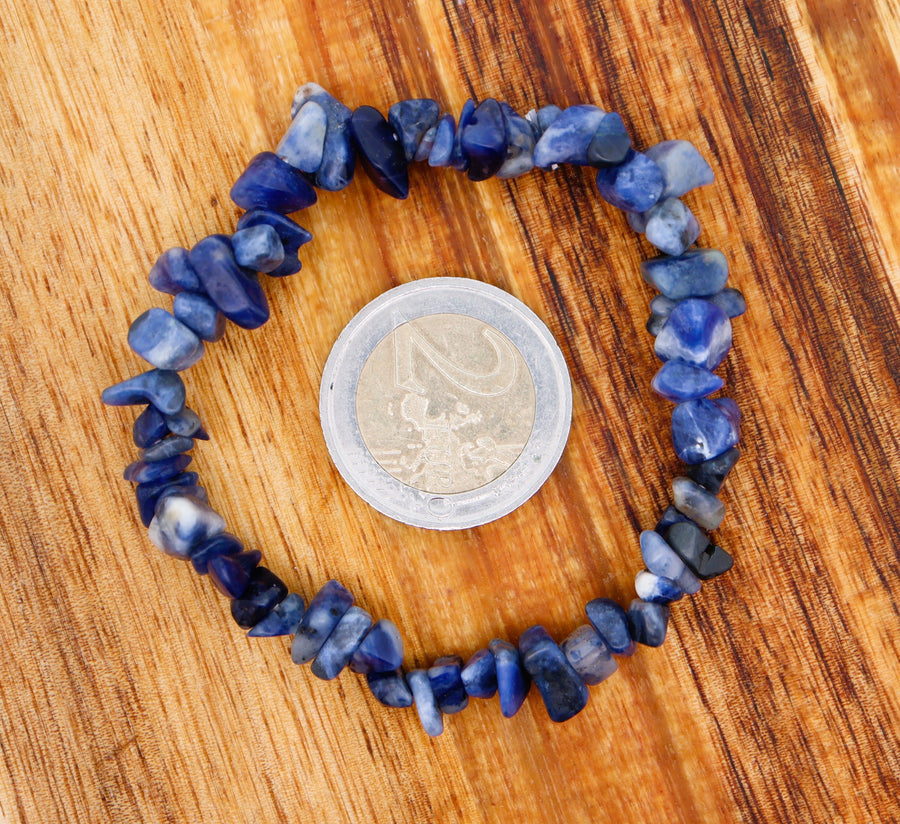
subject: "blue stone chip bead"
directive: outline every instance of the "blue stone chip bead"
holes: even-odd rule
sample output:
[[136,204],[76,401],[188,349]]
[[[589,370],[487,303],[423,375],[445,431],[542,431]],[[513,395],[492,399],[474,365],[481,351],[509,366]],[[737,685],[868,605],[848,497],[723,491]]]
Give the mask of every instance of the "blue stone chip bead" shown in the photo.
[[343,615],[318,652],[311,666],[312,674],[323,680],[332,680],[346,667],[355,651],[372,625],[373,621],[369,613],[357,606],[351,606]]
[[501,639],[495,639],[490,642],[489,647],[495,662],[498,695],[502,715],[507,718],[513,717],[523,704],[531,685],[530,676],[522,665],[520,653],[517,647]]
[[300,87],[293,98],[291,112],[292,118],[296,118],[309,101],[316,103],[324,110],[327,122],[322,161],[313,174],[313,180],[316,187],[330,191],[338,191],[347,187],[354,177],[355,155],[349,129],[349,122],[352,114],[351,110],[315,83],[307,83]]
[[354,596],[336,580],[330,580],[320,589],[310,602],[293,638],[291,653],[294,664],[305,664],[313,660],[342,617],[353,604]]
[[414,156],[412,160],[418,162],[428,160],[433,147],[438,128],[437,123],[427,130],[419,143]]
[[173,302],[173,314],[182,323],[189,328],[202,340],[210,342],[216,342],[224,335],[226,327],[226,319],[215,304],[205,293],[184,291],[176,295]]
[[309,99],[299,110],[276,148],[276,155],[291,166],[305,173],[312,174],[318,170],[323,161],[327,128],[327,117],[324,107]]
[[437,128],[431,150],[428,157],[428,162],[431,167],[446,167],[450,165],[454,146],[456,129],[455,120],[452,114],[443,114],[438,122]]
[[262,559],[262,553],[258,550],[251,550],[233,554],[225,554],[212,558],[208,564],[208,571],[210,579],[219,591],[224,595],[232,599],[241,598],[245,592],[254,569],[259,565]]
[[536,140],[540,138],[543,134],[562,113],[562,109],[555,105],[551,104],[536,110],[530,110],[526,116],[526,120],[531,124]]
[[640,537],[641,554],[647,569],[656,575],[674,581],[685,594],[694,594],[700,590],[701,584],[699,580],[675,551],[665,540],[662,535],[654,530],[645,530]]
[[665,198],[653,206],[645,215],[644,233],[648,242],[666,254],[677,256],[682,254],[695,243],[700,234],[700,225],[690,209],[678,198]]
[[447,714],[454,714],[460,712],[468,706],[468,697],[461,676],[462,658],[457,655],[439,657],[428,670],[428,675],[435,698],[442,713]]
[[258,209],[247,212],[239,219],[237,226],[238,231],[257,226],[264,225],[270,226],[276,231],[282,244],[284,259],[281,265],[266,273],[271,277],[282,277],[298,273],[302,267],[298,257],[299,248],[312,240],[312,234],[288,217],[269,210]]
[[678,302],[661,294],[655,296],[650,303],[650,309],[652,313],[657,314],[667,319]]
[[721,308],[726,314],[730,318],[738,317],[746,312],[747,306],[744,297],[740,291],[730,287],[728,287],[707,298]]
[[664,642],[666,633],[670,608],[664,604],[648,602],[636,599],[631,602],[627,613],[630,632],[637,643],[651,647],[658,647]]
[[474,114],[476,106],[474,100],[468,98],[463,106],[459,118],[454,138],[454,144],[449,163],[450,167],[457,171],[464,172],[468,170],[469,166],[469,159],[462,145],[462,137],[464,129],[468,126]]
[[654,574],[646,570],[638,571],[635,581],[635,590],[638,598],[647,602],[667,604],[681,599],[685,593],[680,588],[675,581]]
[[696,482],[714,494],[718,494],[727,476],[740,457],[740,450],[735,446],[720,455],[698,464],[686,467],[686,474]]
[[191,490],[196,490],[199,477],[196,472],[185,472],[178,475],[160,480],[138,484],[135,489],[135,493],[141,520],[144,526],[148,528],[153,518],[158,501],[165,490],[183,490],[185,494],[196,494]]
[[665,184],[662,197],[680,197],[695,188],[712,183],[714,179],[714,174],[710,166],[693,144],[685,140],[668,140],[650,147],[644,152],[661,168]]
[[222,532],[204,541],[193,548],[190,554],[190,560],[196,572],[202,575],[207,574],[209,570],[209,564],[215,557],[236,555],[242,552],[244,547],[242,541],[231,533]]
[[549,716],[552,721],[560,723],[570,719],[586,706],[589,696],[587,685],[569,662],[564,653],[551,637],[544,627],[538,625],[530,628],[520,637],[519,644],[523,665],[540,692]]
[[701,580],[705,581],[723,574],[731,569],[733,565],[733,560],[732,556],[720,547],[711,543],[700,557],[698,576]]
[[598,634],[614,655],[631,656],[636,648],[628,628],[627,617],[623,608],[613,600],[606,598],[598,598],[586,603],[585,610],[588,620]]
[[652,335],[657,336],[665,324],[667,318],[664,316],[651,313],[645,325],[646,331]]
[[167,554],[181,559],[188,560],[194,547],[215,535],[224,531],[225,522],[221,515],[212,510],[207,504],[196,496],[180,494],[174,494],[161,498],[158,502],[155,513],[148,530],[149,538],[154,545]]
[[493,697],[497,691],[497,675],[494,657],[490,650],[485,648],[474,653],[462,669],[461,676],[467,694],[471,697],[488,699]]
[[300,171],[294,168],[271,152],[261,152],[251,159],[247,167],[235,182],[230,191],[230,197],[237,205],[246,210],[257,209],[265,209],[284,214],[290,214],[314,204],[317,199],[315,191]]
[[263,566],[256,566],[251,573],[250,581],[241,597],[231,602],[231,615],[240,628],[250,629],[266,617],[288,594],[288,588],[278,576]]
[[504,113],[500,103],[491,97],[480,103],[473,111],[459,132],[462,151],[469,161],[467,174],[471,181],[483,181],[495,175],[505,162],[507,151],[507,130]]
[[662,173],[658,166],[646,155],[630,149],[622,163],[598,169],[596,180],[598,191],[602,198],[615,207],[627,212],[646,212],[660,199],[664,186]]
[[672,415],[672,437],[674,450],[679,459],[690,465],[697,464],[715,457],[738,444],[740,435],[739,420],[729,405],[722,404],[722,399],[711,400],[706,398],[684,402],[675,406]]
[[395,624],[388,619],[380,619],[373,625],[352,656],[350,663],[351,669],[357,673],[388,672],[399,668],[403,660],[403,642],[399,631]]
[[440,113],[440,109],[438,104],[433,98],[401,100],[391,106],[388,113],[388,121],[399,137],[407,163],[412,161],[425,134],[437,123]]
[[621,116],[616,113],[612,112],[605,114],[592,138],[587,151],[587,161],[589,165],[600,167],[621,163],[626,157],[632,145],[631,140]]
[[669,527],[676,523],[685,522],[692,523],[689,518],[678,511],[674,506],[670,505],[665,510],[654,528],[655,532],[662,536],[665,536]]
[[397,199],[405,199],[409,193],[408,161],[399,138],[393,128],[378,110],[370,106],[362,106],[353,111],[350,121],[350,130],[358,156],[368,176],[380,190]]
[[166,436],[170,431],[166,424],[165,416],[153,406],[148,404],[135,421],[133,427],[133,443],[140,448],[149,447]]
[[564,163],[582,165],[589,165],[588,153],[591,143],[607,113],[593,105],[582,104],[571,106],[562,111],[542,133],[534,148],[534,164],[540,168],[547,168]]
[[174,247],[161,254],[150,271],[148,278],[152,287],[161,292],[174,295],[184,290],[193,291],[198,291],[202,288],[197,274],[190,262],[187,249],[180,247]]
[[560,647],[568,662],[587,685],[596,685],[614,674],[619,666],[604,641],[590,625],[582,625],[572,632],[563,642]]
[[256,329],[269,319],[269,309],[266,297],[255,275],[241,268],[235,260],[229,238],[224,235],[210,235],[200,241],[191,249],[190,257],[200,277],[206,292],[223,314],[236,325],[248,329]]
[[184,407],[186,392],[184,384],[179,374],[176,371],[153,369],[113,385],[103,390],[101,397],[103,403],[114,406],[151,404],[164,414],[176,414]]
[[298,626],[304,612],[305,606],[303,598],[298,593],[290,593],[279,603],[274,607],[270,613],[252,627],[247,633],[247,637],[275,637],[293,634]]
[[427,671],[423,669],[415,669],[406,674],[407,684],[413,696],[416,710],[424,731],[430,736],[435,737],[443,733],[443,717],[435,697]]
[[676,256],[664,256],[641,261],[640,268],[645,281],[671,299],[678,301],[686,298],[711,296],[723,289],[727,281],[729,268],[727,260],[720,250],[703,248],[690,250]]
[[705,397],[721,389],[724,384],[723,379],[707,369],[678,360],[669,360],[664,363],[651,381],[651,388],[658,394],[668,400],[676,403]]
[[131,349],[158,369],[180,371],[188,368],[200,360],[204,352],[204,344],[193,331],[166,310],[154,307],[146,311],[133,321],[128,332],[128,342]]
[[534,168],[533,152],[536,141],[533,129],[527,119],[516,112],[505,101],[500,104],[504,116],[506,129],[505,139],[506,143],[506,152],[504,161],[496,174],[497,178],[506,179],[514,178],[529,172]]
[[209,436],[202,427],[202,423],[197,413],[187,407],[183,407],[179,412],[165,416],[166,425],[171,433],[200,440],[209,440]]
[[402,672],[398,669],[390,672],[371,672],[366,674],[366,680],[370,690],[375,698],[385,706],[395,708],[406,708],[413,705],[413,696]]
[[672,482],[673,502],[676,507],[702,528],[711,531],[717,528],[721,523],[725,514],[725,505],[717,497],[688,477],[676,477]]
[[155,443],[151,446],[141,451],[141,460],[146,463],[151,463],[162,460],[169,459],[186,452],[192,449],[194,445],[193,439],[177,435],[172,435]]
[[673,309],[656,338],[654,349],[658,358],[663,361],[678,360],[708,370],[714,370],[723,361],[732,345],[732,328],[730,320],[720,308],[706,300],[691,298],[682,301]]
[[178,454],[169,458],[148,463],[142,460],[132,462],[124,471],[123,476],[125,480],[140,484],[162,480],[180,474],[192,462],[192,457],[184,454]]
[[666,541],[679,556],[693,573],[699,577],[701,558],[710,546],[709,538],[701,528],[690,520],[672,524],[667,530],[664,536]]
[[263,224],[237,230],[230,238],[236,262],[241,266],[259,272],[266,273],[276,269],[284,262],[284,249],[278,234],[272,226]]

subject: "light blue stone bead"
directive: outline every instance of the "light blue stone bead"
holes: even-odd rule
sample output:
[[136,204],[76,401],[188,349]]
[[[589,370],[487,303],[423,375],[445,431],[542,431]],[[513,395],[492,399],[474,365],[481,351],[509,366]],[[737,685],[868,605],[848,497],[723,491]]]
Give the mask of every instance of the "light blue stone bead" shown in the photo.
[[677,360],[671,360],[664,363],[651,382],[651,388],[664,398],[677,403],[693,399],[705,397],[722,388],[724,381],[712,372],[706,369]]
[[680,197],[695,188],[714,182],[714,174],[710,166],[693,144],[685,140],[667,140],[647,149],[646,154],[655,161],[662,171],[665,182],[663,197]]
[[441,711],[445,714],[456,714],[466,708],[469,700],[461,676],[462,658],[457,655],[439,657],[428,670],[428,674],[435,697]]
[[698,399],[679,404],[674,408],[672,416],[672,433],[673,445],[677,456],[685,463],[690,465],[697,464],[718,456],[739,442],[739,416],[735,416],[733,407],[728,404],[723,405],[722,401],[731,399]]
[[188,368],[200,360],[204,353],[204,344],[193,331],[167,311],[160,308],[151,308],[142,314],[131,324],[128,334],[129,346],[140,356],[159,369],[181,371]]
[[224,335],[226,327],[226,319],[212,300],[203,293],[184,291],[176,295],[173,302],[173,313],[176,318],[191,329],[197,336],[206,341],[213,342],[218,341]]
[[396,670],[401,666],[403,659],[403,642],[399,631],[395,624],[388,619],[381,619],[373,625],[352,656],[350,666],[352,670],[359,673],[380,672],[386,672]]
[[585,611],[589,621],[595,630],[615,655],[631,656],[635,649],[635,644],[630,634],[625,611],[619,604],[609,598],[598,598],[586,603]]
[[652,647],[657,647],[664,643],[670,611],[668,605],[642,601],[638,598],[631,602],[627,613],[630,632],[637,643]]
[[643,154],[630,149],[626,157],[621,163],[598,170],[596,181],[597,188],[601,197],[613,206],[627,212],[647,212],[660,198],[663,191],[663,178],[661,170],[650,158]]
[[456,130],[454,117],[450,114],[444,114],[438,123],[433,144],[428,159],[429,167],[446,167],[451,164]]
[[646,331],[652,335],[655,336],[659,334],[666,322],[666,317],[651,313],[645,325]]
[[311,667],[312,674],[323,680],[332,680],[346,667],[355,651],[373,624],[371,615],[359,607],[351,606],[343,615],[316,655]]
[[552,104],[543,107],[537,110],[532,110],[527,113],[526,119],[532,127],[536,139],[539,139],[543,134],[562,113],[562,108]]
[[429,130],[436,125],[440,114],[439,105],[434,99],[411,99],[398,102],[391,106],[388,113],[388,121],[397,134],[401,142],[407,162],[413,160],[424,137]]
[[710,296],[720,291],[725,285],[728,275],[728,261],[720,251],[712,249],[693,249],[677,256],[652,258],[641,262],[640,267],[645,281],[671,299],[680,301],[686,298]]
[[617,671],[618,665],[606,644],[590,625],[582,625],[570,634],[560,646],[569,663],[587,685],[597,685]]
[[438,128],[437,123],[425,132],[418,146],[415,154],[413,160],[417,162],[428,160],[430,154],[434,143]]
[[461,672],[461,677],[467,693],[470,697],[483,698],[491,698],[497,693],[497,680],[496,667],[493,655],[489,649],[480,649],[466,663]]
[[413,705],[413,696],[400,669],[389,672],[371,672],[366,675],[367,683],[374,697],[383,705],[394,708],[405,708]]
[[506,130],[506,157],[496,176],[502,179],[510,179],[524,174],[532,170],[534,166],[533,154],[535,143],[534,133],[530,123],[523,117],[517,113],[506,102],[501,102],[500,106],[505,116]]
[[507,718],[513,717],[519,710],[526,697],[531,685],[530,678],[522,665],[520,653],[516,646],[500,639],[493,639],[489,646],[495,661],[499,700],[502,715]]
[[305,607],[303,597],[296,593],[289,593],[284,600],[277,604],[268,615],[250,629],[247,633],[247,637],[275,637],[289,635],[295,633],[304,613]]
[[524,667],[539,690],[550,718],[554,722],[561,723],[571,718],[578,713],[586,706],[589,696],[586,684],[569,662],[563,652],[542,626],[535,626],[528,629],[520,638],[519,647]]
[[656,575],[646,570],[642,570],[637,575],[635,581],[635,591],[639,598],[647,602],[667,604],[681,599],[684,594],[675,581]]
[[534,147],[534,164],[542,169],[565,163],[581,165],[588,165],[588,150],[594,136],[598,130],[606,112],[593,105],[575,105],[567,108],[545,129]]
[[705,300],[697,299],[687,299],[682,301],[673,309],[656,338],[654,351],[661,361],[677,360],[709,370],[714,370],[725,358],[732,344],[732,327],[729,319],[719,307]]
[[314,174],[315,185],[325,190],[336,191],[346,188],[353,179],[355,164],[355,155],[351,140],[349,123],[352,113],[350,109],[341,103],[315,83],[308,83],[299,88],[292,103],[292,115],[294,119],[308,101],[314,101],[325,111],[327,123],[322,161]]
[[175,457],[192,449],[195,443],[192,438],[174,435],[161,440],[149,447],[141,451],[141,460],[146,463],[151,463]]
[[673,500],[675,507],[704,529],[711,531],[717,528],[721,523],[725,514],[725,504],[714,495],[691,479],[686,477],[675,477],[672,484]]
[[285,255],[283,246],[276,230],[270,225],[261,224],[239,230],[230,236],[235,259],[239,265],[260,272],[267,273],[276,269],[283,263]]
[[630,212],[626,212],[626,219],[629,225],[635,233],[643,234],[646,229],[646,213]]
[[158,291],[174,295],[184,290],[197,291],[202,289],[199,278],[188,258],[188,251],[181,247],[175,247],[166,251],[159,257],[150,271],[148,278],[151,285]]
[[198,414],[188,407],[184,407],[178,413],[165,416],[166,425],[170,432],[182,436],[203,440],[209,440],[209,436],[203,429],[201,420]]
[[304,664],[313,660],[342,617],[353,604],[354,596],[337,581],[331,580],[324,585],[312,599],[298,627],[293,639],[291,653],[294,664]]
[[661,294],[654,297],[650,303],[650,308],[651,312],[660,316],[667,318],[678,302],[669,298]]
[[277,233],[281,242],[284,256],[283,263],[276,268],[266,273],[271,277],[285,277],[299,272],[302,267],[298,257],[299,248],[312,239],[311,233],[286,216],[273,211],[260,209],[247,212],[240,218],[237,224],[238,231],[256,226],[263,225],[271,226]]
[[407,683],[412,693],[417,713],[423,728],[428,735],[434,737],[439,736],[443,731],[444,726],[442,714],[439,708],[426,670],[416,669],[409,672],[406,676]]
[[738,317],[746,312],[747,306],[744,297],[740,291],[730,287],[724,289],[707,299],[719,306],[726,314],[730,318]]
[[645,214],[645,227],[644,232],[647,240],[658,249],[669,255],[681,255],[699,238],[700,227],[696,218],[687,206],[679,199],[670,197],[660,201]]
[[224,518],[213,510],[204,502],[195,496],[175,494],[159,499],[154,517],[149,526],[149,538],[153,544],[167,554],[186,560],[190,558],[191,550],[202,542],[224,531],[225,525]]
[[648,570],[658,576],[672,580],[685,594],[692,595],[699,591],[701,587],[701,582],[687,566],[681,558],[663,538],[661,534],[653,530],[647,530],[641,533],[640,542],[642,557]]
[[620,114],[612,112],[606,114],[601,121],[597,131],[594,135],[588,148],[587,158],[590,165],[603,166],[620,163],[627,157],[628,152],[631,148],[631,140]]
[[102,403],[115,406],[146,404],[150,403],[163,414],[177,414],[184,406],[186,395],[184,383],[176,371],[153,369],[104,389],[101,395]]
[[299,110],[276,148],[276,155],[294,168],[306,173],[315,173],[322,164],[324,152],[327,124],[326,112],[319,104],[309,99]]

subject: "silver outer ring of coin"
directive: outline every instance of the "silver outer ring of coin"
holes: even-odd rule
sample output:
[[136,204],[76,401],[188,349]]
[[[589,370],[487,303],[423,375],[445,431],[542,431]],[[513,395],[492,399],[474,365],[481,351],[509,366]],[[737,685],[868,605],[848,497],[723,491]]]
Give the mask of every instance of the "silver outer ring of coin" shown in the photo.
[[[359,496],[384,515],[410,525],[438,530],[464,529],[487,523],[508,514],[529,499],[548,478],[562,454],[570,429],[572,409],[571,383],[565,360],[552,334],[536,314],[515,297],[492,285],[462,277],[435,277],[414,281],[389,290],[365,306],[343,329],[326,362],[320,387],[320,419],[327,447],[342,477]],[[444,495],[420,491],[394,478],[376,460],[365,445],[356,417],[356,390],[363,368],[376,345],[399,325],[432,314],[462,314],[481,320],[506,336],[520,352],[532,376],[535,394],[535,416],[531,434],[521,454],[500,477],[472,491]]]

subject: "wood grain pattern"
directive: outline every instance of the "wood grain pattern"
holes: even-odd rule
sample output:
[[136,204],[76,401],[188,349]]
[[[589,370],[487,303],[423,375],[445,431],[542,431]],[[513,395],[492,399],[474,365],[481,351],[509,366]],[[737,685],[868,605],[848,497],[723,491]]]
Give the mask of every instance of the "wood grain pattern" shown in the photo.
[[[0,271],[0,430],[5,448],[0,459],[0,819],[12,822],[640,822],[884,822],[900,820],[898,751],[900,360],[898,341],[900,15],[896,0],[626,2],[622,0],[461,0],[262,0],[24,4],[0,0]],[[469,95],[506,98],[516,109],[590,101],[621,113],[640,147],[671,137],[691,138],[712,161],[718,182],[688,197],[708,244],[722,248],[750,305],[722,374],[745,413],[742,459],[723,493],[729,513],[717,535],[739,559],[735,571],[676,608],[666,646],[628,659],[576,720],[556,727],[533,695],[516,718],[505,722],[493,702],[475,702],[436,740],[427,740],[411,712],[381,709],[355,674],[325,685],[291,664],[284,639],[246,640],[209,584],[150,547],[119,469],[131,459],[131,411],[101,408],[99,389],[142,368],[123,341],[130,320],[150,305],[167,305],[143,277],[160,250],[234,227],[228,188],[251,155],[278,142],[297,84],[317,80],[350,106],[432,95],[455,112]],[[581,604],[602,594],[627,603],[639,561],[637,536],[669,501],[668,480],[677,468],[667,432],[668,404],[647,392],[655,361],[644,325],[650,293],[636,269],[652,250],[597,198],[589,172],[576,169],[479,184],[428,167],[413,169],[410,201],[393,202],[360,176],[346,192],[326,195],[302,218],[314,235],[298,277],[267,284],[273,322],[254,334],[232,329],[186,377],[190,400],[214,435],[195,458],[216,508],[291,586],[308,597],[331,576],[350,586],[366,609],[403,627],[409,666],[454,651],[466,656],[496,635],[513,639],[534,622],[561,638],[581,622]],[[328,459],[317,420],[317,383],[331,343],[356,310],[393,284],[439,274],[466,274],[510,290],[546,320],[570,363],[575,399],[573,432],[561,465],[534,500],[495,524],[447,535],[414,530],[379,516],[347,490]]]

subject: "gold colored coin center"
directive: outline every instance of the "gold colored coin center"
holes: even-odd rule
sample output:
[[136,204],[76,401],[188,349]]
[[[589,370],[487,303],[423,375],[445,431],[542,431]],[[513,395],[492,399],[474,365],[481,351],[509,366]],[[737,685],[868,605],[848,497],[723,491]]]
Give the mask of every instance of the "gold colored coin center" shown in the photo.
[[381,467],[402,483],[430,494],[465,493],[483,486],[503,474],[519,457],[531,434],[535,417],[535,391],[532,377],[520,352],[506,336],[487,323],[463,314],[433,314],[400,324],[377,344],[363,366],[356,392],[356,414],[364,444]]

